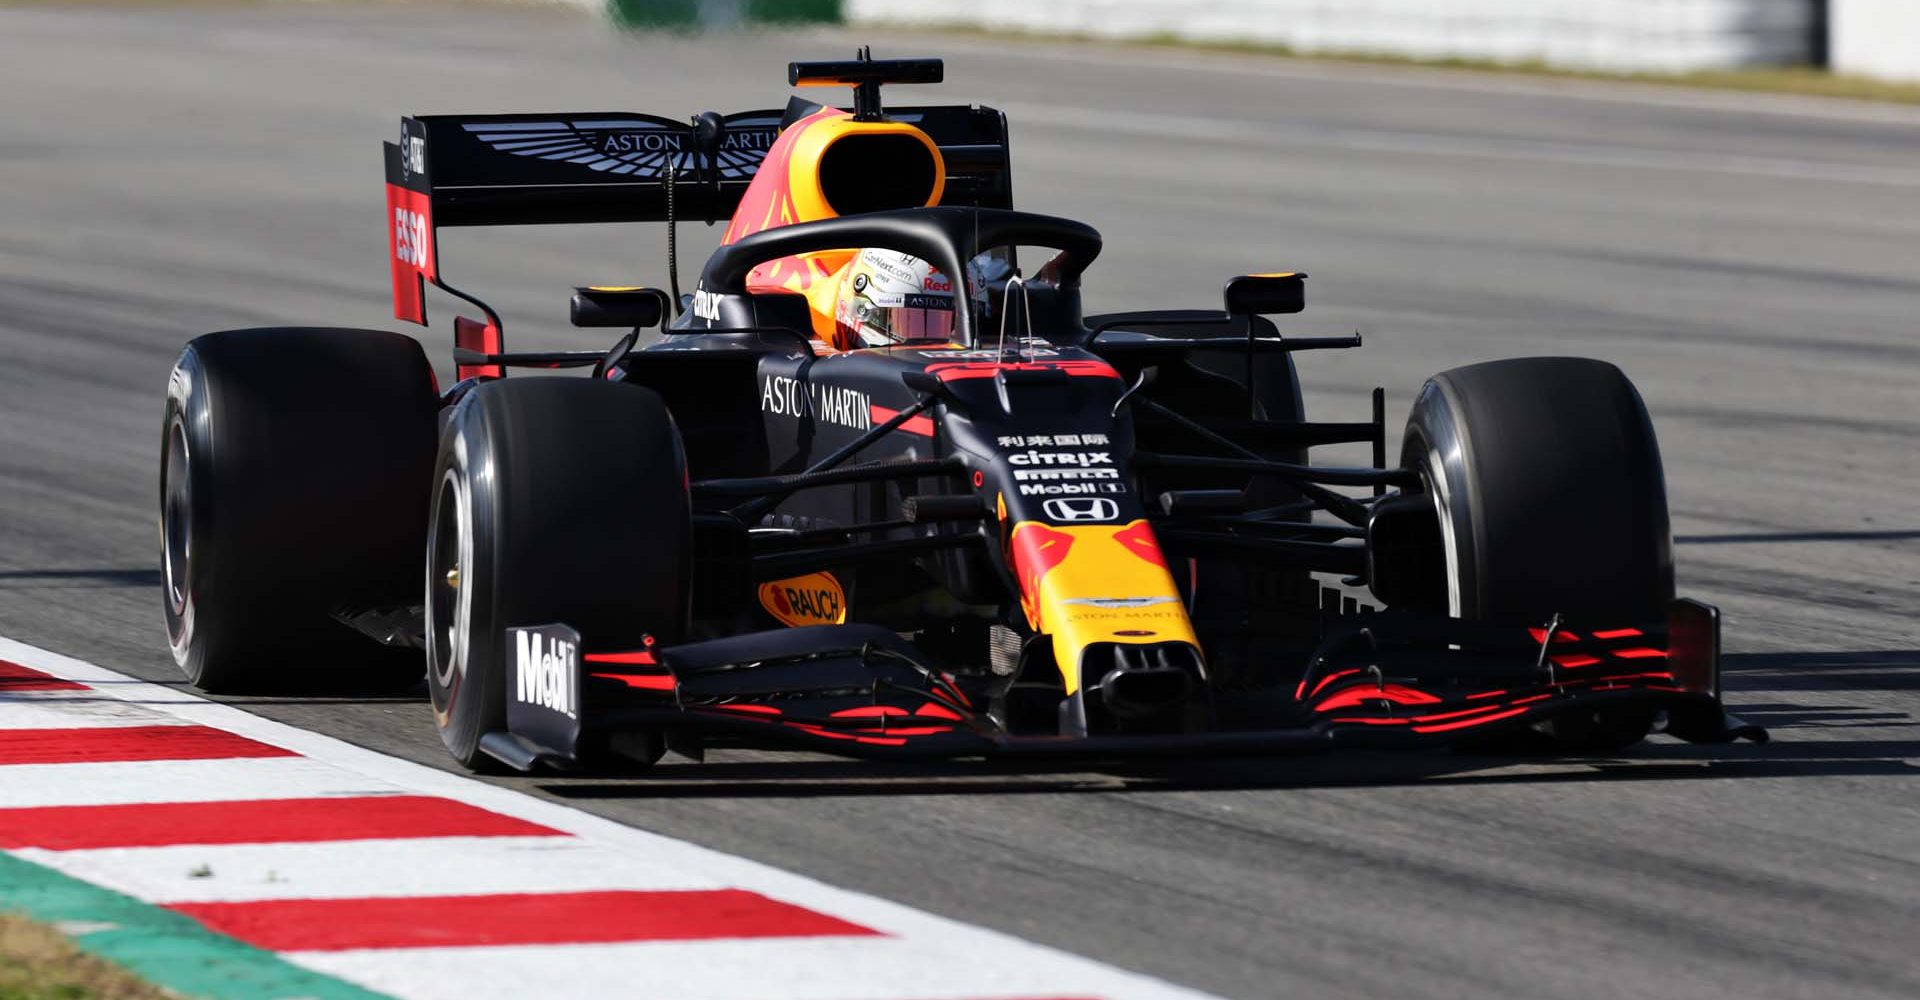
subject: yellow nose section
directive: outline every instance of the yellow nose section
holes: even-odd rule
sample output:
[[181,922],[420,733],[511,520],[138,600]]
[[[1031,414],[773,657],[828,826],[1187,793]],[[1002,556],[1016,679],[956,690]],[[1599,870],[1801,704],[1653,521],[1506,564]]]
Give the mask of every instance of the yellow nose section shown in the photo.
[[1137,520],[1126,525],[1088,525],[1056,526],[1033,521],[1018,522],[1010,538],[1012,559],[1022,594],[1022,607],[1034,631],[1048,634],[1069,695],[1080,689],[1080,658],[1089,645],[1104,642],[1138,644],[1178,641],[1198,648],[1197,639],[1164,557],[1146,520]]

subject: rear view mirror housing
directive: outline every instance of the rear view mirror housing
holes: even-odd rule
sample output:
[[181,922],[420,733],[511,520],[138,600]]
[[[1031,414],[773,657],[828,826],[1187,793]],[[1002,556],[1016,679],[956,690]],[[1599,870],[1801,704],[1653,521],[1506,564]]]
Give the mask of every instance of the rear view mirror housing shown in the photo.
[[570,305],[571,324],[577,327],[645,328],[659,325],[668,314],[669,302],[667,293],[657,288],[588,286],[576,289]]
[[1295,272],[1276,272],[1236,276],[1227,282],[1224,291],[1227,312],[1237,315],[1272,315],[1301,313],[1305,309],[1304,284],[1307,274]]

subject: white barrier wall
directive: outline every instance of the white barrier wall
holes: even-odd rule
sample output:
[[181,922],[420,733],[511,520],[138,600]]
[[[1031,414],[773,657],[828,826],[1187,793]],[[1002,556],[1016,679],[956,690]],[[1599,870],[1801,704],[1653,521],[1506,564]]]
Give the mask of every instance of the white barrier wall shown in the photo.
[[[1671,71],[1810,62],[1816,0],[843,0],[848,23],[957,26],[1116,38],[1176,38],[1195,41],[1279,45],[1305,53],[1388,54],[1425,58],[1460,58],[1621,71]],[[1877,0],[1882,6],[1920,7],[1920,0]]]
[[1920,0],[1829,0],[1831,68],[1836,72],[1871,76],[1897,80],[1920,80]]

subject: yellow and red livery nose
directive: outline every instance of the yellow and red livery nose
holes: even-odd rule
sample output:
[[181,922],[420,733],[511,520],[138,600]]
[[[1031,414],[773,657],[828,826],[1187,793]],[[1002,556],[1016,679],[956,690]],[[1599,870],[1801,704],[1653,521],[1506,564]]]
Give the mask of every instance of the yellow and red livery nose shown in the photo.
[[1080,666],[1083,652],[1093,643],[1147,644],[1183,642],[1198,650],[1198,643],[1175,583],[1149,524],[1143,519],[1123,525],[1051,525],[1037,521],[1017,522],[1010,537],[1012,561],[1021,593],[1022,608],[1033,631],[1049,635],[1068,695],[1082,687]]

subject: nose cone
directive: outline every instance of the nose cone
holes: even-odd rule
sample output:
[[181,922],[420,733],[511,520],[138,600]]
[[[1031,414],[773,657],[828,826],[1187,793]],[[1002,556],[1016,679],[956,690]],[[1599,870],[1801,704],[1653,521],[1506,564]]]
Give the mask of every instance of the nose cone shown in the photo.
[[1097,644],[1089,648],[1083,660],[1082,669],[1089,677],[1098,676],[1098,682],[1090,686],[1102,708],[1123,723],[1174,717],[1176,723],[1201,693],[1205,670],[1194,647],[1178,641],[1135,645]]
[[[1149,525],[1143,518],[1123,525],[1050,525],[1033,520],[1016,524],[1010,540],[1016,576],[1021,589],[1022,607],[1033,630],[1050,635],[1068,695],[1080,690],[1086,676],[1099,683],[1114,665],[1108,662],[1097,669],[1087,664],[1087,651],[1096,644],[1149,646],[1172,643],[1191,649],[1197,663],[1199,647],[1188,614]],[[1124,680],[1115,683],[1143,695],[1162,681]]]

